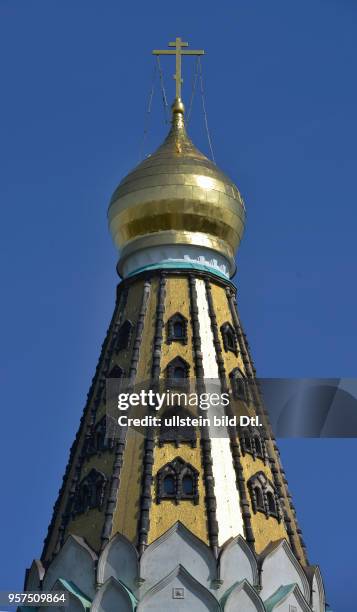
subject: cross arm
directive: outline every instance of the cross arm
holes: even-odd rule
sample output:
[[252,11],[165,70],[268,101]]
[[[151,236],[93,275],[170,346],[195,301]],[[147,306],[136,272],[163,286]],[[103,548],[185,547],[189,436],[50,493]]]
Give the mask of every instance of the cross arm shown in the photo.
[[[157,55],[176,55],[176,50],[154,50],[153,49],[152,54]],[[204,50],[181,50],[180,53],[182,55],[204,55]]]

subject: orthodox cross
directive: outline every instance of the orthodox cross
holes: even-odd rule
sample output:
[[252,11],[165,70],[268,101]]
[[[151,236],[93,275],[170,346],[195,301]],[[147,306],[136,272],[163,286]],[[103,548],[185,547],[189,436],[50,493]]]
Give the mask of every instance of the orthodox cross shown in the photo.
[[183,81],[181,74],[181,61],[182,55],[194,55],[199,56],[204,54],[204,50],[183,50],[184,47],[188,47],[188,42],[183,42],[181,38],[177,36],[175,42],[169,42],[167,46],[176,48],[173,50],[153,50],[153,55],[176,55],[176,71],[173,77],[176,81],[176,98],[181,98],[181,86]]

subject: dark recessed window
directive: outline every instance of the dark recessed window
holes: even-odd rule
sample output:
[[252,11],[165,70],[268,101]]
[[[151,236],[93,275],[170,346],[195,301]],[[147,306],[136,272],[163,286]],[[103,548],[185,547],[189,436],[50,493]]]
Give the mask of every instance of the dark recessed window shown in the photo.
[[264,510],[264,506],[263,495],[262,491],[260,487],[254,487],[254,491],[255,495],[257,509]]
[[176,339],[182,339],[184,335],[184,326],[182,322],[180,321],[176,321],[178,322],[175,322],[173,327],[174,335]]
[[161,421],[161,425],[159,433],[159,446],[163,446],[164,443],[173,443],[177,448],[182,443],[189,443],[191,447],[195,447],[197,442],[197,437],[196,428],[190,424],[179,425],[179,419],[186,419],[193,416],[188,410],[180,406],[174,406],[165,410],[161,416],[160,414]]
[[163,489],[164,487],[164,493],[167,495],[174,495],[175,491],[175,481],[174,476],[170,475],[169,475],[164,478]]
[[186,345],[187,341],[187,320],[184,316],[179,313],[176,313],[168,319],[167,324],[167,341],[170,345],[170,343],[176,341]]
[[263,455],[263,453],[261,441],[259,436],[254,436],[255,451],[256,451],[257,456],[262,457]]
[[112,449],[114,444],[113,438],[107,430],[107,419],[105,415],[95,424],[93,428],[92,433],[88,441],[87,448],[88,455],[102,452],[109,449]]
[[121,378],[123,375],[123,371],[121,367],[117,365],[116,365],[114,366],[113,366],[108,375],[108,378],[113,379],[117,378]]
[[243,455],[247,453],[251,454],[255,460],[257,457],[261,459],[266,462],[267,458],[265,446],[264,433],[261,428],[249,427],[244,428],[240,428],[239,433],[240,443]]
[[232,370],[229,376],[230,378],[233,397],[234,399],[246,402],[249,400],[248,385],[247,379],[243,375],[242,371],[237,367]]
[[192,476],[188,475],[185,475],[182,480],[182,485],[183,493],[187,495],[193,495],[194,487]]
[[186,377],[186,370],[181,366],[176,366],[173,370],[173,378],[178,379],[182,379]]
[[88,475],[81,481],[75,494],[74,503],[73,514],[83,513],[93,508],[101,509],[103,503],[106,483],[106,479],[104,474],[94,469],[92,469]]
[[268,507],[270,514],[276,514],[276,505],[273,493],[269,491],[267,493],[267,499]]
[[197,504],[198,502],[198,471],[193,466],[186,462],[180,457],[176,457],[173,461],[169,462],[160,469],[157,474],[157,494],[156,499],[158,504],[166,499],[173,500],[177,504],[185,500],[190,500]]
[[221,326],[221,331],[224,349],[227,353],[227,351],[233,352],[236,355],[238,355],[237,337],[234,328],[228,321]]
[[167,384],[180,387],[188,385],[189,371],[189,364],[185,360],[180,357],[176,357],[168,364],[166,368],[166,372]]
[[117,334],[116,343],[116,351],[118,352],[122,350],[128,349],[132,337],[133,329],[133,325],[130,320],[126,320],[121,326]]
[[245,450],[249,452],[253,451],[252,450],[252,442],[251,437],[247,434],[245,434],[244,437],[244,442]]
[[281,520],[281,511],[279,506],[279,502],[277,494],[273,484],[268,479],[264,472],[260,471],[250,478],[247,484],[250,492],[253,511],[255,513],[260,512],[265,514],[266,518],[273,517],[277,519],[280,524]]

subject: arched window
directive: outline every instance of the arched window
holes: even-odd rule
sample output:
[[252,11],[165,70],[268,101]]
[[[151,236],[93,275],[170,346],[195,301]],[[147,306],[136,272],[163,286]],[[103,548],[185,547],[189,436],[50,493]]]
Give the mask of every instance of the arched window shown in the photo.
[[181,443],[186,443],[190,444],[192,448],[197,446],[197,437],[196,428],[189,424],[185,425],[179,424],[182,420],[192,416],[188,410],[180,406],[169,407],[160,417],[161,419],[161,426],[160,426],[158,442],[160,447],[161,446],[166,443],[173,443],[177,447],[179,447]]
[[182,321],[177,321],[174,323],[173,330],[175,339],[179,340],[183,338],[184,334],[184,326]]
[[249,397],[247,385],[247,381],[243,374],[241,370],[237,367],[232,370],[229,375],[230,378],[233,397],[234,399],[246,402],[248,401]]
[[254,490],[255,498],[256,502],[256,506],[258,510],[263,510],[264,512],[264,503],[263,494],[261,489],[259,486],[255,486],[253,490]]
[[189,364],[185,360],[180,357],[176,357],[167,365],[166,370],[166,377],[169,385],[182,387],[188,384],[189,370]]
[[105,421],[105,417],[99,421],[96,425],[94,429],[94,436],[93,434],[94,442],[94,446],[95,450],[100,452],[106,448],[105,439],[106,434]]
[[118,364],[114,364],[111,368],[107,376],[105,383],[105,401],[107,406],[117,405],[118,398],[123,382],[122,378],[124,374],[123,370]]
[[122,350],[128,349],[131,341],[133,330],[133,325],[130,320],[126,320],[121,326],[118,331],[116,341],[116,345],[115,343],[117,353]]
[[262,443],[259,435],[255,435],[254,438],[255,451],[257,456],[259,457],[263,457],[263,454]]
[[181,457],[176,457],[173,461],[169,462],[160,469],[157,474],[157,494],[156,499],[157,503],[161,503],[164,499],[173,500],[177,504],[184,500],[190,500],[197,504],[198,502],[198,472],[193,466],[186,462]]
[[172,496],[174,496],[175,492],[175,479],[173,475],[167,475],[164,479],[163,483],[163,487],[165,495]]
[[107,378],[112,379],[120,379],[123,375],[123,371],[121,367],[116,364],[111,369],[107,377]]
[[167,342],[170,343],[176,341],[186,345],[187,341],[187,319],[180,313],[176,313],[170,317],[167,322]]
[[78,514],[86,512],[89,510],[94,508],[101,509],[103,503],[105,491],[106,481],[104,474],[94,469],[92,469],[86,477],[82,479],[79,485],[74,499],[73,514]]
[[194,490],[194,486],[193,479],[191,475],[184,475],[182,479],[182,490],[184,495],[193,495]]
[[266,495],[267,495],[267,501],[269,513],[272,515],[276,515],[276,504],[274,496],[272,492],[270,491],[268,491]]
[[251,453],[252,451],[252,440],[250,435],[248,431],[245,431],[244,433],[243,442],[244,450],[247,452]]
[[103,452],[109,449],[112,449],[114,445],[112,434],[109,430],[107,432],[107,417],[103,416],[94,426],[90,437],[88,443],[87,447],[88,451],[88,455],[90,455]]
[[267,518],[272,517],[276,518],[280,524],[281,520],[281,512],[277,495],[274,486],[268,479],[264,472],[260,471],[250,478],[247,484],[250,492],[253,511],[255,513],[259,512],[264,513]]
[[257,457],[261,459],[266,463],[267,458],[266,453],[263,428],[258,428],[250,426],[244,428],[240,428],[239,431],[240,442],[243,455],[247,453],[251,454],[255,460]]
[[183,366],[179,365],[178,365],[173,368],[173,378],[176,379],[182,379],[186,377],[186,370]]
[[220,327],[221,331],[224,349],[227,353],[229,351],[234,353],[237,357],[238,354],[237,339],[235,331],[231,323],[227,322]]
[[81,507],[83,512],[90,508],[91,504],[91,493],[90,488],[88,484],[84,482],[80,487],[78,492],[77,507],[78,512]]

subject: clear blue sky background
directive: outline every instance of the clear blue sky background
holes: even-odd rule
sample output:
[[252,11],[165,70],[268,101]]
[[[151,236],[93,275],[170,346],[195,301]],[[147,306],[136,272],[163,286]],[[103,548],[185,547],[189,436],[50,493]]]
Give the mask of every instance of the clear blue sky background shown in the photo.
[[[0,77],[1,318],[2,387],[0,536],[1,540],[0,589],[20,589],[25,568],[41,551],[42,543],[114,303],[116,255],[106,228],[106,209],[111,193],[122,176],[137,163],[153,66],[150,49],[164,46],[177,35],[208,51],[204,64],[208,114],[217,163],[237,182],[245,198],[248,212],[247,231],[238,257],[240,309],[260,376],[356,376],[357,291],[356,282],[357,3],[353,0],[262,0],[154,2],[129,2],[81,0],[0,0]],[[280,447],[311,561],[321,564],[329,602],[337,612],[353,612],[357,609],[355,487],[357,440],[285,440]],[[146,153],[159,144],[165,132],[160,96],[156,92]],[[191,132],[197,145],[207,152],[203,120],[197,97]],[[184,96],[189,98],[193,61],[185,62]],[[163,61],[170,100],[173,94],[172,62]]]

